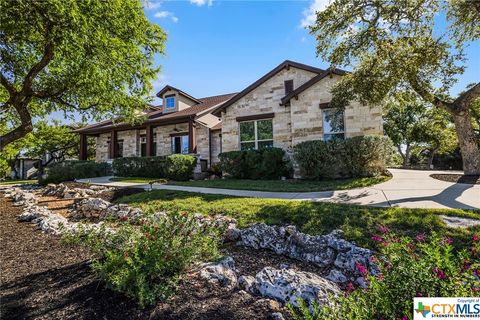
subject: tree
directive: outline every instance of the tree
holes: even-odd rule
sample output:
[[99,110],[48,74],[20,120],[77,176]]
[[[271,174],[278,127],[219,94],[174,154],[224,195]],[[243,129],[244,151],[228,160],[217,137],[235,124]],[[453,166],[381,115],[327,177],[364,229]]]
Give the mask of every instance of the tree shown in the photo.
[[[452,115],[463,159],[463,166],[466,174],[480,174],[480,150],[472,123],[471,107],[480,96],[480,82],[474,85],[454,99],[444,98],[464,69],[465,56],[463,51],[469,42],[480,38],[480,1],[458,0],[441,1],[435,0],[387,0],[383,1],[371,0],[332,0],[325,10],[317,13],[316,23],[310,29],[317,39],[317,55],[330,62],[332,66],[350,66],[354,71],[346,75],[332,90],[332,106],[343,107],[351,100],[356,99],[365,104],[379,104],[388,96],[397,91],[408,89],[415,91],[424,100]],[[435,28],[444,13],[449,26],[445,31],[439,34]]]
[[163,53],[166,35],[158,25],[150,23],[145,16],[140,0],[119,0],[103,1],[89,0],[75,1],[53,0],[0,0],[0,61],[1,65],[0,84],[0,96],[2,121],[8,122],[9,130],[0,136],[0,150],[4,149],[6,145],[20,139],[33,130],[32,118],[42,117],[54,111],[77,112],[83,117],[92,116],[96,121],[103,117],[116,115],[128,120],[133,120],[137,110],[145,108],[145,98],[152,87],[150,83],[160,69],[153,65],[154,53]]

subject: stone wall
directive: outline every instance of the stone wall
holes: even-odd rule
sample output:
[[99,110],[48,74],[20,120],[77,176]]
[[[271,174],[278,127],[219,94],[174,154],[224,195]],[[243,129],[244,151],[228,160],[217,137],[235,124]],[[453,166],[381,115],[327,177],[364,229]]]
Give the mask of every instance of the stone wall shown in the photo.
[[209,146],[210,142],[209,135],[209,129],[205,126],[198,123],[196,123],[196,129],[197,151],[198,156],[199,154],[199,159],[209,159],[210,150]]
[[119,131],[117,134],[117,139],[119,140],[123,140],[123,157],[132,157],[137,156],[137,144],[139,143],[139,139],[138,130],[128,130],[126,131]]
[[96,162],[105,162],[109,160],[109,144],[108,142],[110,138],[110,133],[104,133],[96,137]]
[[[281,98],[285,96],[284,80],[294,79],[294,89],[298,87],[316,74],[291,67],[289,71],[285,69],[258,87],[222,112],[222,144],[224,152],[239,149],[239,124],[236,120],[236,117],[275,112],[273,120],[273,136],[274,146],[282,148],[290,154],[294,145],[304,141],[323,139],[323,114],[318,104],[331,102],[331,95],[330,90],[333,85],[340,80],[341,76],[335,75],[323,79],[299,94],[298,99],[294,98],[290,101],[290,106],[280,106]],[[350,137],[371,134],[383,134],[381,108],[364,106],[355,101],[345,108],[345,136]]]
[[159,127],[154,128],[154,132],[157,136],[157,155],[162,156],[171,154],[171,134],[175,134],[182,133],[188,134],[188,123],[181,123],[183,124],[171,125],[167,125]]
[[275,76],[271,78],[231,106],[227,108],[226,112],[222,113],[222,148],[224,152],[231,151],[239,149],[239,124],[236,120],[237,117],[253,115],[265,113],[275,113],[273,120],[273,146],[287,149],[291,147],[291,132],[290,109],[291,108],[279,105],[281,98],[285,96],[284,80],[293,80],[295,89],[316,75],[317,74],[292,67],[288,70],[284,69]]
[[211,131],[211,154],[212,156],[211,163],[214,164],[219,162],[219,155],[222,151],[222,135],[221,130]]

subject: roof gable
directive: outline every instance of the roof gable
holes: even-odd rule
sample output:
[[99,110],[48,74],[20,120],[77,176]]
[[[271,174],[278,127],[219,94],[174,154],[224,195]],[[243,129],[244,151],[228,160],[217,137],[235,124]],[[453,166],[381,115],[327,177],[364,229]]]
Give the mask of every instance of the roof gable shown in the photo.
[[177,91],[179,94],[197,103],[202,103],[202,101],[194,97],[179,89],[169,85],[167,85],[161,89],[156,95],[158,97],[162,97],[163,94],[169,90]]
[[288,60],[286,60],[280,64],[269,72],[253,83],[236,95],[224,103],[213,110],[212,113],[219,116],[220,112],[229,106],[236,102],[249,93],[268,80],[284,69],[292,67],[319,74],[324,72],[325,70],[311,66]]

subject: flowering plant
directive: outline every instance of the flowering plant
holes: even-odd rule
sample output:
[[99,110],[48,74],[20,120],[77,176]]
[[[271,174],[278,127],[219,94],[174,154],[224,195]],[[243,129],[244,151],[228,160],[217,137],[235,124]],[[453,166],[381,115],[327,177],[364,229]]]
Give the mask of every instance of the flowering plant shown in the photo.
[[441,237],[434,233],[428,236],[421,234],[412,239],[407,237],[398,237],[382,227],[382,233],[371,238],[381,244],[379,256],[373,258],[375,263],[379,266],[380,271],[374,275],[368,274],[368,270],[361,265],[357,265],[357,270],[364,273],[369,282],[368,289],[354,288],[351,283],[345,288],[345,295],[334,298],[334,303],[330,306],[310,308],[302,304],[300,310],[289,307],[294,319],[413,319],[413,297],[465,297],[480,296],[480,243],[478,235],[472,235],[470,248],[455,252],[453,247],[454,241],[449,238]]

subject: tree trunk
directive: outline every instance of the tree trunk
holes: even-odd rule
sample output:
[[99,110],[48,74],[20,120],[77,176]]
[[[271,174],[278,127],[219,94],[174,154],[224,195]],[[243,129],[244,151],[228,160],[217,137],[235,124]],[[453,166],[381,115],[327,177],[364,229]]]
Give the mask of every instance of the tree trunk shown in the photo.
[[453,114],[456,132],[459,143],[463,161],[463,170],[466,175],[480,175],[480,151],[475,133],[472,126],[471,121],[470,113],[468,111],[460,115]]
[[434,157],[436,153],[439,149],[440,148],[440,144],[437,140],[435,143],[434,149],[433,147],[430,151],[430,154],[428,162],[428,167],[431,168],[432,168]]

